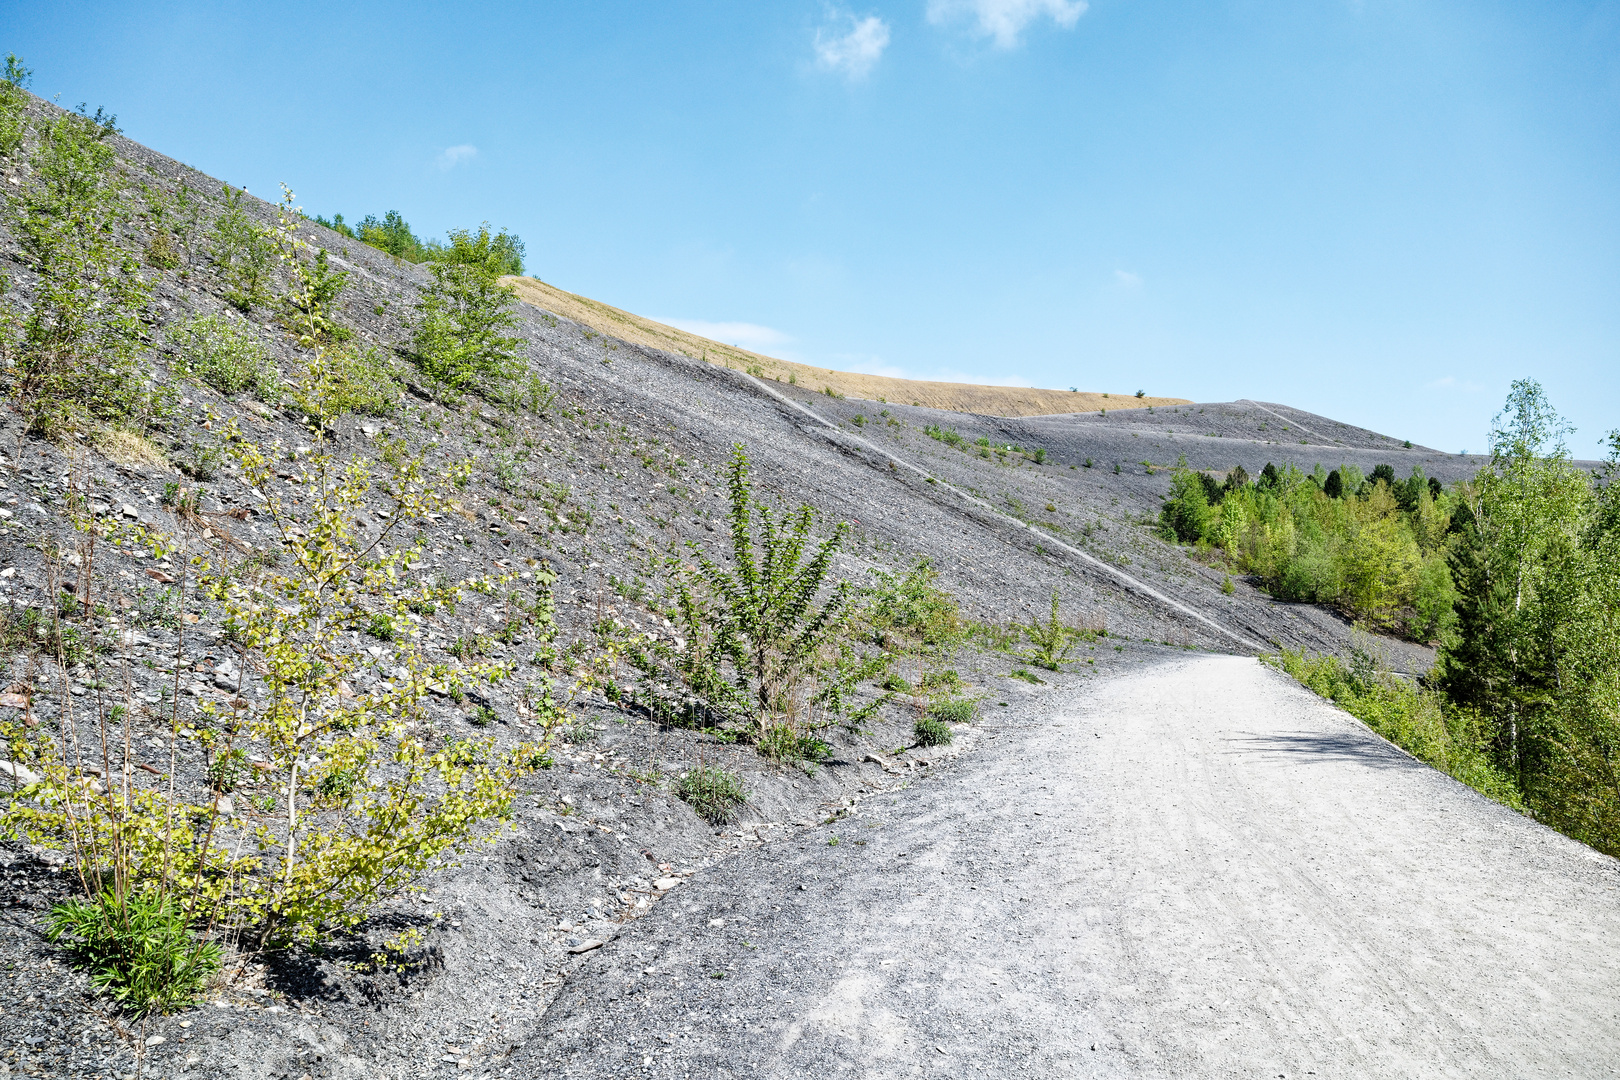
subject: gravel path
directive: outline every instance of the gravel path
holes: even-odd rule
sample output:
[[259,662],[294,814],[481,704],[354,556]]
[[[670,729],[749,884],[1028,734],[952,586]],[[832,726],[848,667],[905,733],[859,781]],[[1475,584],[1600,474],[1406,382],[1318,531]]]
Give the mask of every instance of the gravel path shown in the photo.
[[574,972],[535,1036],[512,1056],[518,1074],[580,1076],[1612,1076],[1620,1027],[1620,882],[1615,862],[1490,802],[1400,753],[1340,712],[1250,658],[1200,656],[1097,682],[1057,702],[1044,720],[986,723],[975,750],[914,789],[870,798],[846,818],[739,858],[695,880]]

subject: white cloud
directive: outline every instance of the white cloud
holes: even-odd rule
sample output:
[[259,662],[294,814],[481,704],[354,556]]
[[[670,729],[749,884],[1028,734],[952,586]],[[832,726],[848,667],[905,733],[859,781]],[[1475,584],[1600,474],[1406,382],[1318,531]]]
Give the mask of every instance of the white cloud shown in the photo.
[[1133,290],[1142,288],[1143,280],[1139,274],[1121,269],[1115,269],[1114,274],[1117,283],[1123,288]]
[[860,19],[848,16],[851,28],[847,33],[839,34],[835,31],[817,30],[814,41],[817,63],[822,67],[843,73],[852,80],[865,77],[877,63],[890,40],[890,27],[876,15]]
[[470,160],[476,156],[478,152],[477,148],[469,144],[462,144],[446,148],[437,156],[437,166],[442,171],[449,171],[464,161]]
[[743,322],[713,322],[702,320],[675,318],[658,318],[654,320],[721,343],[755,351],[761,351],[792,341],[791,336],[769,327]]
[[932,24],[943,25],[967,18],[975,20],[978,34],[992,38],[999,48],[1012,48],[1017,44],[1019,36],[1028,25],[1043,16],[1048,16],[1061,28],[1072,28],[1088,7],[1086,0],[928,0],[927,17]]

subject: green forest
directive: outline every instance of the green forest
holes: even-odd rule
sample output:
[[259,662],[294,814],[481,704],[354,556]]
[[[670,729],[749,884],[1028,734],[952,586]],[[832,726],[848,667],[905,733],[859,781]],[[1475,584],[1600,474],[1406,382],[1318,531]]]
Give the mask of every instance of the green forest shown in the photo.
[[1600,850],[1620,855],[1620,488],[1620,431],[1609,435],[1609,460],[1591,472],[1573,462],[1564,441],[1571,431],[1534,380],[1520,380],[1492,425],[1490,462],[1470,480],[1445,487],[1416,471],[1404,480],[1382,465],[1368,478],[1351,468],[1309,473],[1269,466],[1254,483],[1238,468],[1221,479],[1180,466],[1160,518],[1166,536],[1201,548],[1210,558],[1255,579],[1278,598],[1331,604],[1365,627],[1437,644],[1436,666],[1416,686],[1373,670],[1363,656],[1351,664],[1285,652],[1276,662],[1422,759]]

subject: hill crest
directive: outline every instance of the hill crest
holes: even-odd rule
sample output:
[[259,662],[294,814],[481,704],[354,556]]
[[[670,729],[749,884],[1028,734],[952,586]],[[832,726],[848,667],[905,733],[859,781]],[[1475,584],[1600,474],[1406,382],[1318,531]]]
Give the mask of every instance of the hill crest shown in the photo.
[[532,277],[508,276],[501,281],[516,288],[520,301],[570,319],[604,335],[750,373],[758,377],[844,397],[992,416],[1016,417],[1069,414],[1187,404],[1189,399],[1001,386],[908,379],[839,371],[783,360],[722,343],[568,292]]

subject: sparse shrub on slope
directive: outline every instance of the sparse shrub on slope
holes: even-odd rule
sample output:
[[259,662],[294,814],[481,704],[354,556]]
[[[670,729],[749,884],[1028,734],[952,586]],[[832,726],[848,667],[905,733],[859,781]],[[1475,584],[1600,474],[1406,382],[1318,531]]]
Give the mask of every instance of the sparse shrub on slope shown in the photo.
[[[211,962],[209,942],[231,938],[251,947],[308,941],[356,927],[380,899],[399,893],[491,834],[490,823],[509,816],[517,780],[544,758],[544,745],[520,744],[498,753],[490,740],[453,740],[436,747],[420,729],[431,681],[446,693],[508,677],[508,664],[482,663],[430,668],[419,651],[411,611],[455,604],[463,586],[402,583],[419,551],[402,542],[406,530],[449,507],[449,493],[469,464],[429,482],[422,461],[392,452],[381,463],[357,458],[340,463],[324,435],[338,408],[326,394],[341,383],[322,374],[331,351],[316,341],[297,392],[312,405],[314,450],[300,455],[297,495],[285,502],[275,492],[284,448],[259,445],[228,428],[227,445],[285,554],[273,562],[236,562],[223,544],[193,584],[221,609],[227,634],[256,675],[262,693],[198,705],[190,718],[171,706],[169,742],[195,737],[220,766],[192,785],[136,770],[122,727],[130,720],[114,696],[89,698],[90,715],[55,726],[4,725],[11,758],[28,763],[35,781],[10,795],[0,812],[0,835],[66,847],[83,886],[83,900],[58,910],[58,926],[111,991],[161,1009],[185,1001]],[[117,621],[100,615],[122,605],[93,591],[95,545],[143,543],[165,554],[169,541],[153,533],[82,516],[76,561],[83,595],[45,624],[13,637],[24,648],[48,650],[57,670],[87,662],[97,683],[111,679]],[[391,675],[368,686],[354,674],[366,657],[355,649],[355,633],[377,626],[380,619],[395,627]],[[366,536],[355,521],[376,491],[385,492],[390,509],[378,534]],[[85,784],[77,766],[81,749],[112,765],[117,782]],[[247,746],[256,762],[246,778],[230,766]],[[278,241],[296,246],[294,215],[284,214]],[[463,584],[489,594],[499,583],[481,579]],[[202,525],[181,509],[182,528]],[[307,287],[294,260],[294,285]]]
[[452,231],[449,251],[429,266],[434,279],[417,304],[417,322],[413,332],[412,358],[441,396],[455,397],[470,392],[498,401],[521,372],[520,339],[503,333],[516,325],[516,289],[499,284],[498,277],[512,256],[508,233],[492,237],[486,224],[475,234],[462,230]]
[[170,331],[169,338],[177,351],[177,371],[227,395],[249,390],[264,400],[275,400],[281,392],[281,379],[254,327],[241,320],[215,316],[195,316]]
[[854,724],[876,709],[878,702],[850,712],[855,687],[861,680],[880,676],[887,665],[887,655],[864,656],[853,637],[853,591],[847,582],[833,582],[833,559],[848,531],[842,522],[811,551],[814,514],[808,505],[780,518],[771,508],[753,498],[746,456],[740,443],[734,447],[729,477],[731,549],[730,567],[723,567],[695,548],[696,568],[679,586],[678,604],[685,642],[676,659],[677,672],[694,695],[723,716],[742,724],[746,735],[771,754],[807,756],[803,751],[824,745],[815,734],[838,719]]
[[697,813],[712,825],[720,825],[734,820],[740,807],[747,799],[747,794],[738,775],[734,772],[715,766],[700,764],[679,780],[678,793]]
[[[20,241],[22,259],[36,274],[33,304],[21,312],[9,300],[0,307],[0,381],[34,433],[55,439],[106,424],[140,430],[171,415],[174,395],[149,380],[138,361],[149,288],[133,256],[117,243],[128,213],[122,198],[123,181],[108,141],[117,130],[112,117],[81,112],[63,113],[27,126],[27,116],[13,114],[26,126],[12,153],[25,157],[31,166],[22,184],[12,188],[0,209]],[[8,98],[24,93],[6,80]]]
[[271,298],[276,257],[268,231],[248,214],[243,202],[246,192],[227,184],[223,190],[225,209],[216,220],[210,234],[211,255],[224,285],[224,298],[244,313],[268,303]]

